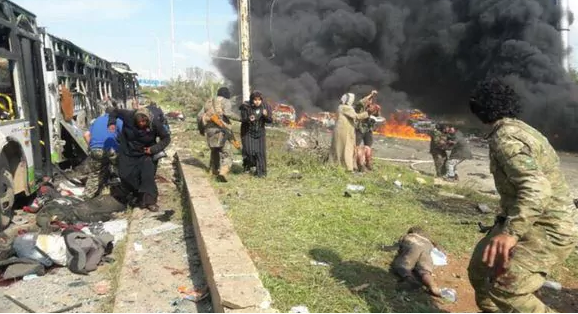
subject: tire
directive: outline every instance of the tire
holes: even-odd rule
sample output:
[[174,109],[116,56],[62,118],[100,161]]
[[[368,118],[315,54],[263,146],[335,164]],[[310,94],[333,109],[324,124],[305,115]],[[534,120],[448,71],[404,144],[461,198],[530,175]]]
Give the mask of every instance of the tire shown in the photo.
[[[7,218],[11,221],[13,214],[13,207],[15,198],[14,189],[14,183],[13,176],[9,170],[8,163],[6,157],[2,155],[0,158],[0,215],[3,216],[3,221]],[[0,224],[0,230],[5,229],[4,222]]]

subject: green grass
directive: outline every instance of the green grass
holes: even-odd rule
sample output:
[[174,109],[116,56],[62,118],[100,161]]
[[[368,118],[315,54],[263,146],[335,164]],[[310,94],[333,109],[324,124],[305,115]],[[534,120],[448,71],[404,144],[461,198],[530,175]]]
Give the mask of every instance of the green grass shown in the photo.
[[[360,176],[351,175],[337,167],[322,163],[306,153],[285,151],[284,145],[287,135],[280,132],[268,132],[269,147],[268,156],[269,178],[259,179],[243,174],[231,175],[228,183],[214,183],[220,198],[226,207],[238,233],[259,269],[264,284],[270,290],[277,309],[287,311],[293,306],[304,304],[313,312],[388,312],[393,311],[434,312],[439,310],[427,295],[422,293],[401,294],[395,291],[396,281],[387,271],[395,253],[378,251],[379,244],[392,244],[412,226],[421,225],[454,258],[469,256],[473,246],[480,236],[475,225],[459,223],[463,221],[490,223],[494,218],[477,214],[474,206],[480,201],[495,207],[495,201],[471,191],[449,189],[455,193],[466,195],[467,199],[450,199],[438,196],[439,187],[434,187],[432,178],[421,177],[428,181],[425,185],[416,181],[417,174],[406,168],[378,162],[374,172]],[[193,153],[207,164],[209,155],[200,136],[194,135]],[[343,197],[347,184],[359,184],[366,187],[365,193],[348,198]],[[330,262],[330,267],[309,265],[311,260]],[[369,282],[370,287],[358,293],[350,289]],[[295,170],[302,174],[302,179],[294,179],[291,175]],[[392,183],[397,179],[404,184],[400,190]],[[241,159],[235,154],[234,159]]]

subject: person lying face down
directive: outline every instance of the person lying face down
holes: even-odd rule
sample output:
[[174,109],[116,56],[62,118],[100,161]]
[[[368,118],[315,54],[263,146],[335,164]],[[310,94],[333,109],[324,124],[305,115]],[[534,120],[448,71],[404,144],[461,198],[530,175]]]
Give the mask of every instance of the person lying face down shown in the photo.
[[440,297],[442,293],[435,283],[432,276],[433,270],[433,261],[431,256],[431,252],[435,245],[427,236],[423,230],[419,227],[413,227],[408,230],[407,234],[400,238],[397,244],[399,248],[396,256],[391,266],[392,272],[399,277],[401,282],[406,282],[413,286],[425,286],[432,295]]

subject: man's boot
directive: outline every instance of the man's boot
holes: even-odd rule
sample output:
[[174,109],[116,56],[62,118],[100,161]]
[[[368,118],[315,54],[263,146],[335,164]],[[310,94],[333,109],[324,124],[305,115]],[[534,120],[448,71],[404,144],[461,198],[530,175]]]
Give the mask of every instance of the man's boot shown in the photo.
[[371,171],[373,170],[372,163],[372,148],[368,146],[365,146],[365,165],[367,169],[367,170]]

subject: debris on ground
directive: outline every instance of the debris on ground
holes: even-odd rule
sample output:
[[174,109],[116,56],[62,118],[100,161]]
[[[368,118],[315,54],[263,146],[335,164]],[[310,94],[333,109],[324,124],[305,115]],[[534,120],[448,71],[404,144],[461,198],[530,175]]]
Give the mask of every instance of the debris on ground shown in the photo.
[[106,280],[98,282],[94,285],[93,290],[97,295],[104,295],[108,294],[111,288],[111,285],[110,281]]
[[443,191],[441,191],[437,194],[440,196],[451,198],[461,199],[465,199],[466,197],[462,195],[451,193]]
[[420,177],[416,177],[416,182],[418,182],[420,184],[424,185],[428,182],[426,180]]
[[300,306],[295,306],[290,309],[290,313],[310,313],[307,307],[303,305],[298,305]]
[[366,188],[364,186],[360,185],[357,185],[349,184],[346,186],[346,190],[353,193],[360,193],[364,192]]
[[310,261],[310,265],[315,266],[320,266],[329,267],[330,265],[329,263],[323,262],[312,260]]
[[192,289],[190,289],[184,286],[180,286],[179,288],[178,286],[178,292],[182,295],[182,299],[194,302],[196,303],[201,301],[208,297],[210,293],[208,287],[195,287]]
[[394,185],[399,189],[401,189],[403,186],[402,182],[398,180],[396,180],[395,182],[394,180]]
[[559,282],[551,281],[545,281],[543,285],[541,286],[543,287],[551,289],[558,291],[560,291],[562,290],[562,286]]
[[484,214],[492,213],[493,212],[491,208],[486,204],[478,204],[476,207],[478,211]]
[[302,174],[299,171],[295,170],[291,173],[290,178],[290,179],[294,179],[298,180],[303,178]]
[[457,293],[454,289],[450,288],[442,288],[441,291],[441,295],[443,299],[449,302],[454,303],[457,301]]
[[434,266],[445,266],[448,264],[447,261],[447,256],[441,251],[437,248],[434,247],[430,253],[433,261]]

